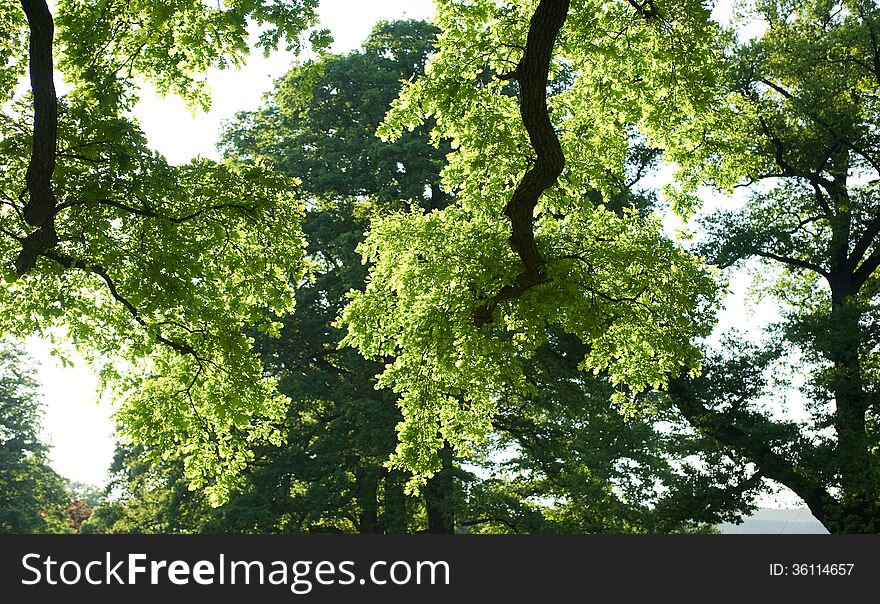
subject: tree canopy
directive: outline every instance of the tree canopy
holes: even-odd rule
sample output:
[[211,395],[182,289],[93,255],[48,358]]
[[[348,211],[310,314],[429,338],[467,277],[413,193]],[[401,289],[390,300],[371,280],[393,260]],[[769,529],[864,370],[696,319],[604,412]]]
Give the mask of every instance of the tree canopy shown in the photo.
[[[710,270],[663,235],[658,220],[624,208],[617,213],[604,202],[625,177],[626,158],[636,131],[649,135],[700,107],[707,97],[701,85],[712,78],[713,27],[701,2],[669,2],[649,10],[628,3],[546,1],[537,3],[438,2],[436,23],[443,31],[425,76],[407,85],[379,132],[391,139],[433,117],[435,137],[450,139],[455,148],[443,173],[444,187],[455,192],[455,203],[430,214],[401,212],[375,221],[361,250],[371,269],[365,292],[355,293],[342,318],[350,333],[346,340],[369,358],[393,357],[379,383],[400,393],[404,418],[394,462],[425,477],[440,467],[437,452],[445,439],[461,452],[488,435],[499,397],[506,391],[528,391],[521,364],[545,341],[548,328],[557,326],[588,344],[581,368],[588,371],[607,371],[619,389],[618,402],[648,387],[663,387],[669,373],[683,366],[697,371],[700,356],[690,342],[710,330],[716,285]],[[571,84],[548,98],[547,77],[564,69],[573,75]]]
[[[101,368],[103,383],[122,403],[117,419],[128,442],[119,448],[113,474],[118,495],[87,520],[94,498],[81,489],[67,504],[68,526],[85,530],[402,531],[691,531],[747,512],[769,480],[789,487],[832,532],[877,532],[880,513],[877,412],[877,314],[880,46],[880,10],[872,0],[756,0],[745,17],[765,27],[748,40],[714,22],[703,0],[436,0],[436,22],[380,22],[361,49],[343,56],[324,52],[328,33],[315,29],[317,0],[218,2],[25,0],[0,7],[0,257],[0,335],[68,338]],[[221,133],[222,160],[172,165],[150,147],[133,114],[141,85],[179,96],[194,108],[209,106],[205,70],[241,65],[255,30],[258,48],[300,50],[309,39],[316,56],[294,64],[258,110],[240,113]],[[11,469],[0,490],[47,508],[61,496],[35,435],[37,408],[16,353],[4,353],[3,467]],[[708,345],[728,269],[748,264],[762,269],[758,288],[781,304],[781,319],[754,345],[731,333],[719,348]],[[806,417],[786,414],[782,375],[795,370],[805,377]],[[748,201],[703,214],[700,199],[706,185],[722,193],[747,188]],[[683,242],[662,227],[665,212],[701,217],[696,239]],[[663,161],[675,168],[675,181],[661,197],[646,177]],[[21,530],[47,530],[54,512],[4,519]]]
[[5,342],[0,349],[0,533],[31,533],[64,532],[68,531],[66,510],[68,503],[67,482],[49,466],[47,457],[48,449],[41,436],[42,411],[31,369],[25,356],[21,351]]
[[[428,145],[428,128],[420,128],[389,145],[374,135],[402,82],[422,73],[438,32],[433,25],[415,20],[378,24],[360,50],[344,55],[329,55],[295,66],[278,83],[260,111],[240,114],[223,132],[221,146],[228,156],[250,162],[262,161],[284,174],[301,177],[303,193],[311,199],[303,227],[308,241],[307,254],[314,266],[312,277],[297,288],[297,312],[283,321],[279,339],[259,338],[258,346],[269,372],[278,377],[279,389],[292,400],[284,427],[286,438],[283,448],[266,447],[257,454],[262,463],[249,475],[253,488],[234,498],[222,513],[225,526],[247,530],[254,525],[235,525],[240,511],[260,506],[264,513],[260,520],[280,530],[355,530],[359,532],[404,532],[424,529],[438,519],[427,493],[425,505],[403,496],[404,474],[384,467],[396,443],[395,427],[401,419],[393,392],[376,390],[375,377],[382,365],[364,359],[353,349],[339,347],[343,332],[334,325],[350,290],[363,288],[366,271],[355,251],[373,216],[409,207],[425,211],[446,203],[438,178],[448,149]],[[245,522],[254,522],[256,514],[245,514]]]
[[[803,392],[808,401],[808,417],[781,419],[762,406],[759,393],[752,389],[716,392],[714,400],[693,395],[684,384],[677,388],[680,408],[703,430],[756,464],[758,471],[792,489],[832,532],[877,532],[880,515],[876,380],[876,269],[880,265],[878,201],[880,166],[878,94],[880,90],[880,11],[874,2],[849,1],[763,0],[756,3],[754,17],[766,24],[766,31],[756,39],[732,43],[726,53],[723,84],[718,90],[715,110],[697,115],[680,130],[671,154],[681,167],[680,179],[685,191],[705,182],[719,188],[750,187],[752,194],[742,208],[717,212],[703,219],[705,236],[698,247],[713,262],[725,268],[751,259],[761,263],[764,275],[760,288],[782,304],[782,317],[766,348],[784,355],[775,363],[796,361],[807,378]],[[727,397],[738,397],[741,403],[725,408],[722,404]]]
[[[87,529],[120,532],[179,532],[202,531],[285,532],[320,531],[365,532],[646,532],[691,530],[734,517],[749,506],[748,491],[755,481],[699,437],[663,431],[659,422],[682,422],[673,413],[628,420],[611,401],[612,390],[605,376],[589,376],[577,367],[586,350],[577,338],[554,329],[523,370],[533,392],[506,391],[499,400],[492,435],[476,454],[464,459],[445,446],[440,450],[441,470],[427,480],[418,497],[404,496],[405,473],[385,465],[397,442],[394,427],[402,419],[394,392],[375,389],[375,377],[383,365],[365,360],[352,348],[338,346],[344,332],[333,324],[345,302],[346,291],[363,289],[367,271],[355,250],[371,220],[404,208],[427,213],[447,206],[455,198],[440,187],[440,174],[449,145],[430,146],[428,124],[393,141],[380,141],[373,135],[404,80],[422,72],[438,30],[423,22],[379,23],[359,51],[296,64],[256,112],[241,113],[224,131],[222,147],[226,155],[250,162],[262,161],[285,174],[302,174],[301,190],[310,200],[303,226],[314,273],[297,287],[297,312],[283,320],[279,338],[256,338],[267,371],[278,379],[279,391],[290,397],[282,447],[254,444],[254,458],[244,471],[245,480],[221,507],[210,511],[198,493],[188,494],[179,458],[154,461],[145,450],[119,449],[109,492],[116,499],[98,508]],[[606,204],[616,212],[628,208],[645,217],[656,208],[656,195],[638,183],[656,164],[660,154],[637,141],[627,153],[626,178]],[[552,85],[564,89],[567,81],[557,78]],[[700,455],[700,464],[685,460]]]
[[[241,64],[249,52],[248,22],[265,25],[258,44],[268,51],[284,41],[288,49],[299,49],[301,33],[315,22],[314,2],[238,2],[225,4],[59,0],[51,13],[45,0],[25,0],[20,4],[6,3],[0,11],[3,96],[0,190],[0,254],[4,258],[0,331],[22,336],[63,325],[67,337],[94,359],[111,358],[102,368],[102,379],[126,401],[119,417],[127,434],[138,441],[186,451],[188,477],[221,497],[245,460],[243,442],[250,438],[275,438],[268,426],[255,423],[252,417],[283,415],[283,400],[263,374],[242,326],[257,325],[271,334],[276,328],[275,317],[293,310],[293,284],[303,276],[302,205],[293,182],[260,166],[200,159],[174,167],[150,149],[131,112],[143,80],[198,107],[209,103],[202,76],[206,68]],[[56,94],[54,67],[64,78],[66,93]],[[27,85],[15,85],[26,72]]]

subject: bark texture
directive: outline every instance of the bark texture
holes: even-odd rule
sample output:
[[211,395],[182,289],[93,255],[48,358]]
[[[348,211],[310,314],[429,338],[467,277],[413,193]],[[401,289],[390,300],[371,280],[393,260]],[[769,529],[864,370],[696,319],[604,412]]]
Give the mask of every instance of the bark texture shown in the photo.
[[521,117],[536,155],[535,162],[519,182],[504,210],[511,223],[510,247],[520,258],[523,268],[512,284],[505,286],[474,312],[474,324],[481,326],[492,322],[495,308],[502,302],[518,298],[528,290],[547,281],[544,262],[537,245],[534,233],[534,212],[539,199],[546,190],[553,186],[564,169],[565,159],[558,137],[549,116],[547,101],[549,70],[553,49],[558,35],[567,18],[570,5],[569,0],[541,0],[531,20],[524,54],[515,71],[507,76],[519,83]]

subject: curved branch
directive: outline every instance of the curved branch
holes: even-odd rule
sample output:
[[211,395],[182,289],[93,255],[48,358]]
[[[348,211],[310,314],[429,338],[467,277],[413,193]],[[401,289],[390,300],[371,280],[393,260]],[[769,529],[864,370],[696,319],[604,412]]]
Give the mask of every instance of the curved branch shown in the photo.
[[474,322],[478,327],[491,322],[494,310],[501,302],[517,298],[533,287],[546,282],[548,278],[544,270],[544,261],[537,247],[534,234],[534,211],[541,195],[555,183],[564,169],[565,160],[559,140],[549,116],[547,104],[547,89],[552,52],[559,32],[566,20],[570,4],[569,0],[541,0],[531,20],[524,54],[515,71],[508,75],[519,83],[521,117],[536,155],[536,162],[523,176],[504,210],[511,223],[510,247],[520,258],[523,268],[512,284],[504,287],[483,305],[474,311]]
[[[40,254],[45,258],[53,261],[66,268],[82,270],[93,274],[101,278],[105,283],[112,297],[118,302],[122,304],[137,323],[148,330],[151,326],[134,305],[127,298],[120,294],[115,284],[104,267],[52,251],[46,250]],[[157,331],[153,335],[158,342],[171,348],[181,354],[192,356],[201,364],[204,360],[191,345],[170,340]]]
[[655,7],[652,0],[644,0],[644,2],[640,3],[635,0],[626,0],[630,5],[639,15],[645,19],[659,18],[659,13]]
[[682,414],[691,426],[714,439],[727,448],[733,450],[755,464],[759,472],[766,477],[786,486],[802,498],[816,518],[823,520],[837,503],[829,491],[805,472],[793,461],[775,452],[763,441],[752,437],[732,420],[706,406],[698,397],[686,379],[680,378],[670,381],[668,391],[674,405]]
[[[814,113],[808,113],[807,116],[824,129],[837,141],[861,157],[880,175],[880,162],[867,151],[846,137],[841,135],[831,124]],[[780,85],[766,78],[762,78],[757,80],[772,89],[788,100],[793,102],[798,100],[795,95]]]
[[853,290],[856,291],[861,288],[868,279],[880,266],[880,250],[876,250],[863,261],[853,273]]
[[[208,212],[226,209],[236,209],[253,218],[253,208],[241,204],[231,203],[224,203],[208,206],[186,215],[180,216],[170,216],[157,212],[146,206],[140,208],[110,199],[98,199],[91,203],[109,206],[137,216],[167,220],[175,224],[180,224],[198,218]],[[57,206],[58,213],[65,209],[80,206],[86,206],[90,202],[76,201],[67,201]]]
[[808,270],[816,273],[824,277],[829,277],[829,272],[818,265],[807,261],[763,250],[757,249],[752,253],[757,256],[773,260],[789,266]]

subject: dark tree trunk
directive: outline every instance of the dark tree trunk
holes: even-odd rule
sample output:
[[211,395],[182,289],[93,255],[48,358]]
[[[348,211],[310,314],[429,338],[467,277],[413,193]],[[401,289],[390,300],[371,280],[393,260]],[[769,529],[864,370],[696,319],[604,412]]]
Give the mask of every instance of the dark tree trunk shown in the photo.
[[16,271],[22,276],[35,266],[38,257],[59,243],[54,224],[56,201],[52,186],[52,178],[55,167],[57,132],[57,98],[54,84],[53,57],[54,25],[51,13],[45,0],[20,0],[29,25],[29,70],[34,108],[32,152],[25,178],[29,199],[23,211],[25,221],[36,229],[21,240],[22,248],[15,262]]
[[431,198],[428,207],[428,211],[439,210],[445,209],[449,203],[449,197],[446,192],[443,191],[439,183],[431,184]]
[[378,506],[378,476],[376,472],[368,470],[359,476],[357,482],[357,486],[358,494],[357,499],[360,509],[358,520],[358,529],[359,533],[364,534],[383,533],[384,531],[379,521]]
[[869,396],[865,390],[863,370],[860,357],[863,336],[861,324],[862,312],[853,298],[854,292],[848,275],[838,277],[832,273],[832,306],[824,344],[832,367],[828,387],[835,401],[834,426],[837,439],[836,463],[840,478],[839,506],[833,510],[826,526],[833,532],[880,532],[880,511],[878,507],[877,486],[866,422],[866,414],[870,405]]
[[451,534],[455,532],[455,504],[457,499],[452,448],[446,442],[439,452],[442,464],[441,470],[428,480],[424,488],[424,497],[426,505],[428,525],[427,532],[434,534]]
[[382,524],[387,534],[406,534],[409,530],[409,522],[410,516],[407,496],[404,490],[406,476],[398,470],[391,470],[386,475],[384,481]]
[[501,302],[518,298],[530,289],[546,282],[548,278],[545,272],[544,260],[539,251],[534,233],[534,212],[540,198],[547,189],[554,185],[564,169],[565,159],[556,131],[550,119],[547,102],[548,78],[553,49],[558,35],[567,18],[570,5],[569,0],[541,0],[532,17],[523,56],[515,70],[505,76],[516,80],[519,85],[521,118],[536,156],[534,164],[522,177],[503,211],[511,223],[510,249],[519,256],[523,268],[513,283],[505,286],[483,305],[475,309],[473,315],[475,325],[482,326],[492,322],[494,310]]
[[[830,193],[834,202],[835,213],[831,223],[831,238],[829,251],[830,269],[827,279],[831,290],[831,308],[825,333],[820,348],[832,366],[827,386],[835,402],[833,424],[837,439],[835,455],[840,482],[840,492],[837,505],[830,509],[827,520],[820,518],[830,531],[852,533],[877,532],[880,528],[878,513],[877,488],[866,422],[866,416],[870,403],[865,387],[863,370],[860,355],[864,339],[861,323],[863,312],[856,298],[862,285],[855,275],[856,264],[861,259],[850,253],[853,236],[853,219],[847,185],[846,170],[839,168],[833,176]],[[835,165],[849,166],[843,157]]]

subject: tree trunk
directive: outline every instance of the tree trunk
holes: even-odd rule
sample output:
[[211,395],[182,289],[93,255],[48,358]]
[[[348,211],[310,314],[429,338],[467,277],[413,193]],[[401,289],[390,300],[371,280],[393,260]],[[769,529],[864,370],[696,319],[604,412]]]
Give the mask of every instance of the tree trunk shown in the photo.
[[447,442],[439,452],[442,464],[441,470],[428,480],[424,488],[424,495],[426,506],[428,523],[427,532],[434,534],[451,534],[455,532],[454,514],[456,497],[453,458],[453,450]]
[[360,509],[358,520],[358,531],[362,534],[382,533],[384,532],[378,520],[378,476],[373,470],[368,470],[358,476],[357,483],[358,494],[357,498]]
[[836,278],[832,287],[832,306],[826,335],[827,357],[832,366],[828,387],[835,400],[834,427],[838,439],[835,453],[841,488],[839,509],[829,510],[834,517],[828,519],[831,532],[863,533],[880,531],[880,518],[877,499],[877,489],[866,423],[866,414],[869,407],[869,398],[865,389],[860,354],[862,335],[860,323],[862,312],[852,297],[847,278]]
[[410,515],[408,509],[408,499],[404,491],[404,485],[407,479],[400,471],[392,470],[385,475],[384,484],[382,524],[387,534],[404,534],[408,532]]

